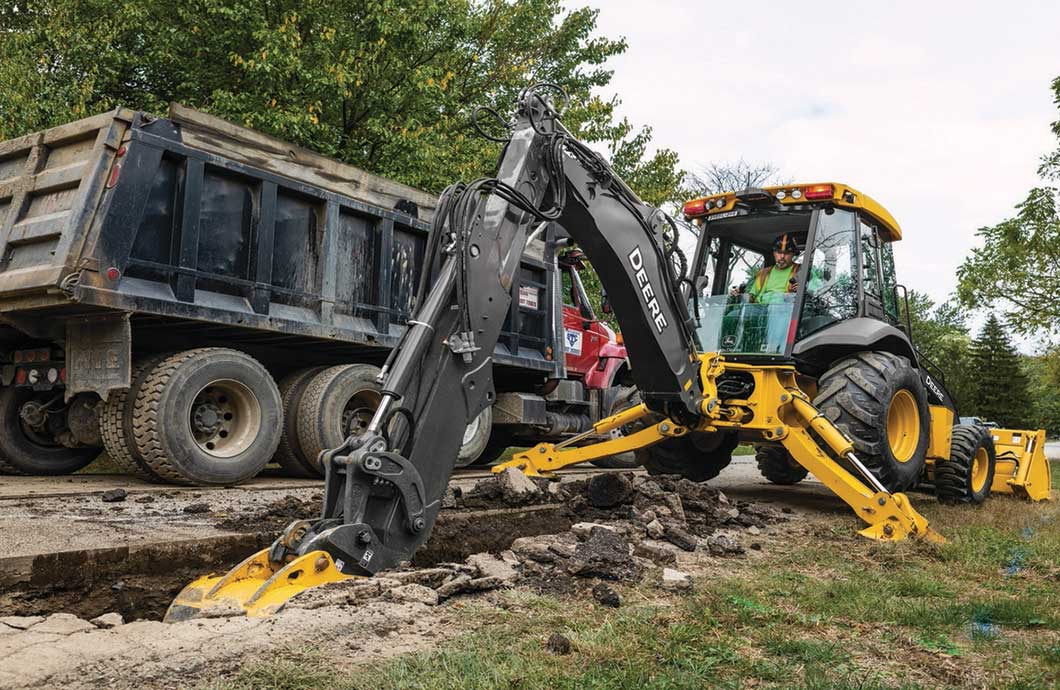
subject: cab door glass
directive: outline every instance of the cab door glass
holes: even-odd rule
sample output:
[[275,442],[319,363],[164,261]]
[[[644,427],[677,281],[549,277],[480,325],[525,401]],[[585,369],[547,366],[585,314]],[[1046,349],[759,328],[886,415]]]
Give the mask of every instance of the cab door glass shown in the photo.
[[870,318],[885,319],[885,312],[883,306],[883,293],[880,254],[880,242],[875,228],[863,220],[859,219],[861,242],[861,259],[863,291],[865,299],[864,314]]
[[881,247],[882,267],[884,287],[884,305],[886,313],[893,324],[899,324],[899,319],[896,274],[893,253],[893,248],[891,242],[884,242]]
[[858,223],[853,212],[835,209],[818,212],[816,230],[813,234],[812,246],[807,249],[804,260],[809,264],[807,273],[808,277],[797,338],[802,338],[833,323],[851,318],[857,314],[858,298],[857,279],[857,238],[855,232]]
[[862,263],[864,291],[866,295],[874,297],[877,301],[881,300],[882,296],[878,238],[875,229],[863,221],[859,222],[860,226],[862,245]]

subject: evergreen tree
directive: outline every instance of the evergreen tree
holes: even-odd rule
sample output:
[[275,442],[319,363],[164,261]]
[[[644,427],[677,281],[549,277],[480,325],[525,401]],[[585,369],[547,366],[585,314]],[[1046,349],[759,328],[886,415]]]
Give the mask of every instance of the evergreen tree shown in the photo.
[[973,409],[963,411],[997,423],[1003,427],[1020,428],[1027,426],[1032,410],[1027,376],[1021,364],[1021,358],[1004,331],[997,317],[991,314],[973,345],[971,358],[973,367]]

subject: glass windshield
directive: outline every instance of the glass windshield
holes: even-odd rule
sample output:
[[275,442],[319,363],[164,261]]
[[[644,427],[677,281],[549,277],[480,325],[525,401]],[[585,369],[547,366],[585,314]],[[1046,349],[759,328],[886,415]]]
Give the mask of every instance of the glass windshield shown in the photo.
[[799,325],[798,337],[801,338],[834,323],[857,315],[858,295],[856,278],[857,220],[855,213],[834,209],[818,213],[814,244],[806,254],[805,259],[810,262],[811,272]]
[[697,307],[699,312],[696,322],[696,331],[701,351],[709,352],[780,355],[784,354],[794,306],[794,294],[783,295],[776,301],[767,304],[751,302],[747,294],[735,296],[702,296]]

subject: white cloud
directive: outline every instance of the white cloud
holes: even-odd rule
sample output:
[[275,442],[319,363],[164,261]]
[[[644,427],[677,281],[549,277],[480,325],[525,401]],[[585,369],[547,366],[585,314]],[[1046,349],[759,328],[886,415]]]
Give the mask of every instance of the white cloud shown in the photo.
[[677,150],[685,168],[740,159],[772,162],[794,180],[840,180],[883,202],[903,227],[906,238],[895,247],[901,281],[942,301],[955,287],[955,269],[976,241],[975,230],[1006,218],[1036,180],[1038,158],[1056,145],[1048,125],[1059,116],[1048,84],[1060,74],[1060,3],[932,2],[818,2],[810,4],[762,0],[753,4],[661,1],[646,3],[610,0],[590,3],[599,8],[599,34],[628,39],[628,52],[609,63],[616,73],[606,95],[619,94],[623,112],[636,124],[653,126],[655,144]]

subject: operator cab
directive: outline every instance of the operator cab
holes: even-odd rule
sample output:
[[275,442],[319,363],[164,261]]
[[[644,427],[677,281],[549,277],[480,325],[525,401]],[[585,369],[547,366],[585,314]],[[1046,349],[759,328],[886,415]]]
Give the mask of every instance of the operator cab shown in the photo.
[[[838,324],[862,317],[881,323],[880,328],[899,327],[898,299],[891,243],[902,236],[891,215],[870,198],[845,185],[830,183],[757,188],[700,198],[684,204],[684,215],[701,229],[692,272],[694,287],[688,304],[700,350],[746,359],[813,359],[813,336]],[[772,280],[768,294],[760,293],[774,263],[774,242],[785,236],[796,245],[790,288]],[[822,363],[834,360],[834,338],[829,338],[829,351],[819,353]]]

